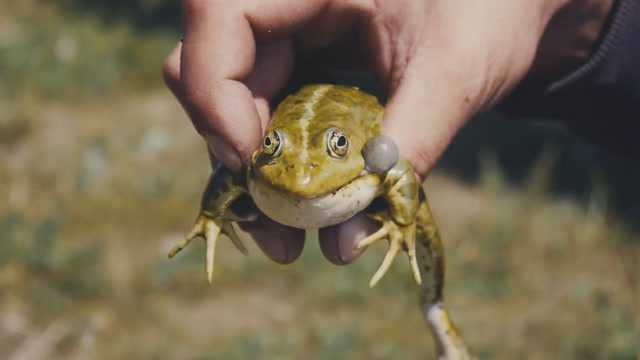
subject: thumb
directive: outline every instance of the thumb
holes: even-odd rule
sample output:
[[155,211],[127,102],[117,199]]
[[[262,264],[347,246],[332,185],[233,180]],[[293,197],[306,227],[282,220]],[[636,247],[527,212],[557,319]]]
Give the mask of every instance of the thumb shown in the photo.
[[388,136],[394,139],[399,148],[401,156],[410,162],[419,176],[424,179],[448,146],[457,132],[475,111],[469,91],[458,81],[456,71],[447,71],[447,64],[423,61],[414,58],[407,66],[401,78],[391,93],[390,99],[386,106],[383,124],[383,132]]

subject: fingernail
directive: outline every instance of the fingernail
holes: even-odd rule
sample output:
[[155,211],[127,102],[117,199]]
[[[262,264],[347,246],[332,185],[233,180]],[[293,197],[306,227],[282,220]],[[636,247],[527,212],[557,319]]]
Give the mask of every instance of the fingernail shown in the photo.
[[221,137],[216,134],[211,133],[204,136],[208,147],[212,154],[219,160],[228,168],[232,171],[237,172],[241,170],[242,166],[242,162],[240,157],[237,151],[225,140]]

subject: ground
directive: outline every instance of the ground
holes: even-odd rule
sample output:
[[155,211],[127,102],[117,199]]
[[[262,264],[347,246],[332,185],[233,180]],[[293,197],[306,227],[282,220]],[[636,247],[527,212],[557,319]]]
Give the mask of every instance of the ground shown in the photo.
[[[0,65],[4,85],[0,85],[0,318],[0,357],[12,359],[116,359],[120,358],[199,359],[421,359],[430,357],[434,348],[417,307],[417,290],[404,257],[399,259],[377,287],[369,290],[368,281],[384,255],[384,244],[376,245],[351,266],[335,267],[322,257],[314,234],[310,234],[302,258],[284,267],[269,260],[248,240],[250,255],[244,258],[227,240],[219,244],[213,285],[207,283],[204,268],[204,244],[197,242],[172,261],[165,257],[171,245],[188,231],[198,210],[199,198],[209,171],[204,145],[175,101],[159,81],[162,58],[169,50],[175,35],[139,34],[125,27],[106,26],[83,17],[67,21],[72,31],[52,31],[62,20],[54,7],[38,25],[25,30],[30,20],[0,16]],[[523,183],[512,184],[490,154],[484,155],[479,179],[468,182],[441,168],[429,177],[425,187],[445,242],[447,261],[446,304],[474,352],[486,359],[638,359],[640,315],[640,237],[607,206],[607,190],[595,187],[582,199],[554,194],[547,185],[549,157],[541,157]],[[21,15],[29,5],[17,5],[11,10]],[[142,41],[149,50],[130,54]]]

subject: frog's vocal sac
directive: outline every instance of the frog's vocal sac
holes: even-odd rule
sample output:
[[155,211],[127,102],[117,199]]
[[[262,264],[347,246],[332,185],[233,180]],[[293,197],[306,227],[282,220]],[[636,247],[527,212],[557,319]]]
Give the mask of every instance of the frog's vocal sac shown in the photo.
[[435,340],[439,359],[469,359],[471,356],[443,306],[444,266],[443,246],[431,214],[425,194],[411,165],[405,159],[398,159],[397,149],[391,140],[381,135],[381,122],[384,109],[375,97],[352,87],[324,84],[306,86],[289,96],[278,106],[260,148],[254,153],[242,174],[234,174],[219,164],[214,170],[202,198],[200,213],[190,234],[174,246],[168,256],[172,257],[198,236],[206,239],[206,265],[209,282],[212,278],[215,245],[220,233],[225,234],[241,252],[246,253],[246,249],[233,227],[232,222],[256,221],[258,210],[277,222],[302,229],[319,228],[341,223],[361,211],[380,224],[379,229],[359,242],[358,248],[369,246],[380,240],[387,240],[389,247],[381,265],[370,281],[370,286],[374,286],[386,272],[399,252],[406,250],[414,278],[420,286],[423,314]]

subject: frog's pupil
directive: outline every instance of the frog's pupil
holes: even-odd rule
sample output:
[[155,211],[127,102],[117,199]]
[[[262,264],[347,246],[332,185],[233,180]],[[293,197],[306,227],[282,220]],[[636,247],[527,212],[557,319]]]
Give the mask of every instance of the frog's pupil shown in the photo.
[[338,138],[337,145],[339,147],[343,147],[345,146],[347,141],[345,135],[344,137],[343,135]]
[[265,146],[267,146],[267,147],[271,146],[271,139],[268,137],[266,137],[264,141]]

